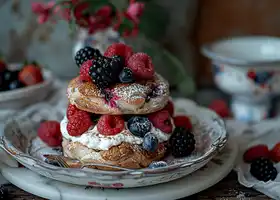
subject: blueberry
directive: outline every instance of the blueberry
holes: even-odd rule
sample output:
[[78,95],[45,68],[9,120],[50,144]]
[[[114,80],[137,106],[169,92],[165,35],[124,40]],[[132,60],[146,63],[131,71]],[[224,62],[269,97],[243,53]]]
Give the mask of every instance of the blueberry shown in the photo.
[[153,152],[157,149],[158,145],[158,141],[157,137],[152,133],[150,132],[146,134],[145,135],[143,141],[143,149],[144,149],[148,151]]
[[144,137],[145,134],[151,130],[151,123],[148,119],[148,118],[140,116],[133,116],[135,117],[131,117],[128,121],[127,126],[130,132],[134,135],[140,137]]
[[155,161],[151,163],[150,164],[148,168],[153,169],[157,168],[166,167],[167,165],[168,164],[164,161]]
[[8,90],[12,90],[24,87],[24,84],[22,83],[18,80],[13,80],[15,81],[11,81],[8,85]]
[[19,71],[14,71],[6,70],[2,73],[4,73],[3,76],[5,82],[7,83],[18,79],[18,77]]
[[121,72],[119,76],[120,82],[123,83],[133,83],[134,81],[133,75],[132,71],[128,68],[124,68]]

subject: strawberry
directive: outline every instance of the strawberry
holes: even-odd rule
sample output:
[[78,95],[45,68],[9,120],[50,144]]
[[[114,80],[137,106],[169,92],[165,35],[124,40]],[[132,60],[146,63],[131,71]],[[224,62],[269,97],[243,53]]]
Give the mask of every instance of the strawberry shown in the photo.
[[267,145],[259,144],[260,145],[256,145],[250,148],[243,154],[243,158],[244,162],[249,163],[250,163],[254,160],[261,157],[265,158],[269,158],[270,154],[270,152]]
[[41,70],[38,66],[39,65],[33,64],[26,64],[19,73],[18,77],[20,81],[24,84],[28,86],[37,84],[43,82],[43,76]]
[[280,162],[280,142],[278,143],[272,148],[270,152],[270,156],[271,160],[272,160],[277,163]]
[[216,100],[214,100],[209,106],[209,108],[217,113],[220,117],[225,118],[229,117],[230,115],[230,110],[227,104],[224,100],[218,99]]

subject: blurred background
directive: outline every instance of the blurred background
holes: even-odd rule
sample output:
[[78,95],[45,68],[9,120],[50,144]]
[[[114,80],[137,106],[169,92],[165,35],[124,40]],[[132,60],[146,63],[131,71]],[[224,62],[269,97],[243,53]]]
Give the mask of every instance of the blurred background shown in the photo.
[[[131,44],[137,49],[145,50],[152,54],[157,70],[169,80],[173,94],[177,96],[194,97],[203,104],[209,104],[211,99],[222,98],[227,101],[229,96],[216,88],[211,70],[210,60],[201,54],[200,49],[203,44],[211,42],[227,37],[251,35],[280,36],[279,24],[280,18],[279,8],[280,2],[276,0],[263,1],[245,0],[226,1],[220,0],[181,0],[171,1],[167,0],[141,1],[145,3],[144,13],[140,23],[140,32],[145,33],[136,37],[124,38],[108,30],[99,31],[89,36],[80,30],[73,34],[69,34],[69,24],[63,20],[55,23],[37,24],[37,17],[32,11],[31,0],[0,0],[0,7],[0,44],[0,50],[7,62],[17,63],[27,59],[36,60],[44,67],[51,70],[53,74],[61,80],[68,80],[76,76],[79,70],[73,61],[75,49],[91,41],[94,47],[105,48],[113,42],[118,41],[124,41]],[[117,7],[121,7],[125,0],[113,1]],[[35,2],[49,2],[45,0]]]

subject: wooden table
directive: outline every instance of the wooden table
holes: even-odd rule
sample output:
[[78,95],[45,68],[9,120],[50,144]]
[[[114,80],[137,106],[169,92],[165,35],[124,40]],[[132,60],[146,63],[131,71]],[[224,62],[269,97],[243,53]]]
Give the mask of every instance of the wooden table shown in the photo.
[[[237,180],[237,176],[235,172],[231,172],[227,177],[220,182],[214,186],[204,191],[190,197],[182,199],[180,200],[235,200],[233,199],[240,200],[267,200],[272,199],[252,189],[246,188],[239,184]],[[9,196],[8,200],[44,200],[43,198],[37,197],[22,190],[10,184],[5,186],[8,190],[9,192]]]

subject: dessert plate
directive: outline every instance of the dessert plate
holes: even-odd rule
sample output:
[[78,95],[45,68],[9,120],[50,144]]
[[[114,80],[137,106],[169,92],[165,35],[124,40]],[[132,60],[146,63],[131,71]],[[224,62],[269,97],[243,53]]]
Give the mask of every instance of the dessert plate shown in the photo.
[[230,140],[224,149],[202,168],[188,176],[174,181],[158,185],[148,187],[124,189],[117,189],[97,188],[90,186],[82,186],[65,183],[47,178],[31,171],[25,168],[9,167],[1,163],[0,164],[0,170],[4,177],[11,182],[11,183],[24,190],[35,195],[48,199],[57,200],[67,199],[68,200],[75,200],[79,199],[86,200],[143,200],[141,199],[150,200],[174,200],[192,195],[208,188],[220,181],[223,178],[231,171],[234,166],[236,158],[238,154],[238,147],[236,142]]
[[59,112],[46,104],[38,104],[10,119],[7,123],[4,131],[4,135],[1,139],[1,147],[23,165],[28,168],[44,176],[61,181],[81,185],[90,185],[98,187],[111,187],[115,188],[138,187],[157,184],[174,180],[180,178],[189,174],[204,166],[210,160],[224,147],[227,141],[227,136],[224,122],[213,112],[208,109],[200,107],[192,101],[184,99],[174,99],[176,113],[188,115],[192,121],[194,134],[196,141],[196,151],[190,156],[180,159],[175,159],[172,157],[166,157],[167,166],[159,168],[153,169],[148,168],[136,170],[121,168],[114,166],[109,167],[115,167],[116,171],[107,171],[88,168],[85,165],[80,168],[64,168],[49,164],[44,160],[42,154],[54,154],[58,155],[61,153],[59,148],[50,148],[41,142],[36,137],[37,133],[36,131],[39,125],[42,120],[61,120],[65,113]]

